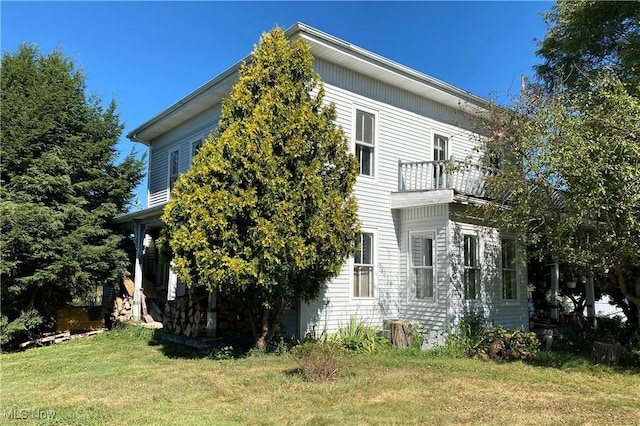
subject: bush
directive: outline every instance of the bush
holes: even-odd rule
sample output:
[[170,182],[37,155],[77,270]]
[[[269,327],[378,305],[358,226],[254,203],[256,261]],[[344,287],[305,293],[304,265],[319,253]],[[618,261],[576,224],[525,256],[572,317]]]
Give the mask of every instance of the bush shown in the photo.
[[0,347],[7,348],[14,346],[21,341],[28,340],[32,337],[34,332],[37,332],[38,328],[43,322],[42,318],[35,309],[29,309],[29,310],[21,312],[18,318],[10,322],[5,315],[0,316]]
[[467,357],[474,347],[478,345],[484,337],[486,329],[484,315],[480,313],[467,313],[461,318],[459,323],[455,330],[446,337],[446,352],[453,356],[458,356]]
[[504,360],[510,361],[515,360],[521,360],[526,361],[532,359],[539,350],[540,343],[535,333],[518,330],[510,330],[497,326],[489,329],[485,332],[481,341],[472,348],[470,355],[483,359]]
[[339,357],[342,352],[342,348],[337,342],[315,342],[311,343],[307,343],[297,346],[292,349],[291,354],[298,363],[303,376],[306,381],[328,383],[334,381],[337,375],[339,368]]
[[353,353],[373,353],[389,346],[388,340],[381,336],[379,328],[367,326],[363,323],[356,320],[355,316],[352,315],[346,327],[340,327],[335,335],[330,336],[329,340],[342,346],[347,351]]

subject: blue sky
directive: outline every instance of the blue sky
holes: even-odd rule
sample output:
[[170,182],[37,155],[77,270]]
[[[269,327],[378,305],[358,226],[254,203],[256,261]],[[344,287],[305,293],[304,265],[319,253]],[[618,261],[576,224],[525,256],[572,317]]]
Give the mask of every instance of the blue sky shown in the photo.
[[[21,42],[35,42],[43,52],[59,48],[87,73],[88,90],[99,95],[105,103],[115,98],[125,128],[118,149],[126,154],[134,147],[140,154],[146,147],[129,142],[123,135],[177,101],[249,54],[262,33],[278,25],[286,29],[294,23],[300,21],[356,45],[481,96],[507,103],[511,94],[518,92],[521,75],[531,75],[533,66],[541,61],[535,56],[536,39],[543,39],[546,29],[541,13],[551,9],[551,2],[263,2],[24,2],[3,1],[0,6],[2,51],[14,52]],[[142,203],[146,206],[146,180],[138,189]]]

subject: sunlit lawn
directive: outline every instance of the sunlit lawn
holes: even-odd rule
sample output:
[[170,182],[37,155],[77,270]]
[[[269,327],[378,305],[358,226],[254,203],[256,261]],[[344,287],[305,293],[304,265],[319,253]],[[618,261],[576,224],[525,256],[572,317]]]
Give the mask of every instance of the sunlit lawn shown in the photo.
[[[238,359],[215,360],[159,343],[150,331],[130,328],[66,344],[1,355],[2,383],[0,423],[19,424],[129,425],[220,424],[435,424],[559,424],[563,425],[640,424],[640,375],[633,371],[591,365],[583,359],[561,368],[538,367],[520,363],[499,363],[396,352],[374,355],[345,356],[337,379],[333,384],[308,383],[298,374],[296,361],[288,355],[254,355]],[[36,419],[52,412],[56,412],[53,419]],[[12,416],[26,419],[10,421]]]

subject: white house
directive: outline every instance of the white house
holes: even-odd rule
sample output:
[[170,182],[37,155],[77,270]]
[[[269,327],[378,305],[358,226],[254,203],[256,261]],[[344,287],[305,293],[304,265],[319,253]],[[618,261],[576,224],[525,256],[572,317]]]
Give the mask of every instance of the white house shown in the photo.
[[[381,326],[385,320],[400,319],[415,321],[425,328],[446,331],[467,312],[483,312],[488,321],[507,327],[528,329],[528,298],[525,266],[514,262],[519,247],[512,235],[505,235],[476,221],[458,219],[467,205],[485,201],[482,180],[483,170],[474,166],[463,166],[452,171],[446,164],[452,159],[465,160],[473,153],[478,138],[474,131],[474,113],[488,104],[486,100],[301,23],[297,23],[285,32],[290,39],[301,38],[309,44],[314,58],[314,68],[324,83],[326,101],[335,103],[338,114],[337,121],[351,140],[352,149],[360,161],[360,172],[355,189],[363,234],[360,253],[346,261],[340,275],[326,284],[323,294],[311,303],[290,307],[284,325],[285,333],[302,336],[308,331],[333,333],[353,315],[367,324]],[[131,132],[126,136],[149,147],[148,208],[121,216],[116,221],[131,228],[137,242],[134,306],[134,315],[140,316],[140,290],[143,286],[143,274],[151,277],[144,285],[154,285],[156,293],[167,294],[168,301],[188,293],[178,286],[170,268],[145,254],[145,235],[155,238],[162,225],[160,218],[175,179],[189,168],[192,157],[219,119],[221,102],[237,79],[238,63]],[[220,331],[230,316],[212,294],[198,313],[202,318],[186,332],[193,336]]]

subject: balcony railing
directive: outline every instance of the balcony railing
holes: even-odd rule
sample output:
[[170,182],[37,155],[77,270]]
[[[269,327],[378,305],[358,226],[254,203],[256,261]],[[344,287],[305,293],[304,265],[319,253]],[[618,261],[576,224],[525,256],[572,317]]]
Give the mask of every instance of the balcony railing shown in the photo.
[[477,164],[471,164],[459,161],[435,161],[407,162],[399,161],[398,168],[398,191],[427,191],[449,189],[461,194],[482,198],[490,198],[487,193],[486,178],[494,175],[490,169]]

